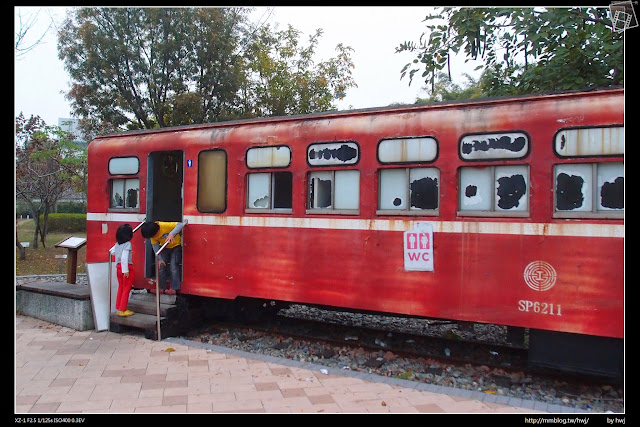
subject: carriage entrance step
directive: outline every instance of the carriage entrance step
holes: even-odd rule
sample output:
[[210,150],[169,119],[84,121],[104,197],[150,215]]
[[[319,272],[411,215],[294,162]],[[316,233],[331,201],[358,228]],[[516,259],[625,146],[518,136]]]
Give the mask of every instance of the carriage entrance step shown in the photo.
[[[110,314],[110,331],[118,333],[123,332],[128,328],[133,328],[143,330],[146,338],[157,339],[157,312],[156,295],[151,293],[133,293],[130,298],[127,309],[134,311],[133,315],[124,317],[118,316],[116,312]],[[176,295],[168,295],[160,294],[160,322],[162,338],[176,335],[177,329],[171,325],[177,321]]]

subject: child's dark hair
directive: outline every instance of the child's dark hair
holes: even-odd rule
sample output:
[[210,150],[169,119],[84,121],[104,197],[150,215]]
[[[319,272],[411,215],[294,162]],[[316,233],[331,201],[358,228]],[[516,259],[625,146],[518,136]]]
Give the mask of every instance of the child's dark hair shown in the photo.
[[116,232],[116,240],[118,244],[121,244],[131,240],[133,236],[133,232],[132,228],[130,224],[124,224],[120,226],[119,226]]
[[146,221],[141,227],[141,234],[143,238],[150,238],[154,236],[158,231],[160,227],[157,223],[150,221]]

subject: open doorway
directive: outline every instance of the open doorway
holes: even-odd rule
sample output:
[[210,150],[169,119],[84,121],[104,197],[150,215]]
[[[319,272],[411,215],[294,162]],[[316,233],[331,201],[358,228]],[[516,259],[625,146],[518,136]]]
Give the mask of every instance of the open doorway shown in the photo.
[[[150,153],[148,157],[147,190],[146,210],[147,214],[146,221],[153,221],[182,222],[183,213],[183,151],[177,150],[173,151],[162,151]],[[155,255],[148,239],[145,244],[145,278],[155,278]]]

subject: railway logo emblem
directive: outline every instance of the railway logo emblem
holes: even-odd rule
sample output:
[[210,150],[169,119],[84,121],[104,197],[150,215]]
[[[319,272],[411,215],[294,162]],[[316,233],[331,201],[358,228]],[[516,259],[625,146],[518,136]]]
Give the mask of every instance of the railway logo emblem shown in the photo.
[[555,284],[557,276],[555,270],[551,264],[543,261],[533,261],[526,266],[523,276],[526,284],[534,291],[546,291],[552,288]]
[[406,271],[434,271],[433,262],[433,228],[431,223],[418,223],[413,230],[404,232],[403,238],[404,244],[404,266]]

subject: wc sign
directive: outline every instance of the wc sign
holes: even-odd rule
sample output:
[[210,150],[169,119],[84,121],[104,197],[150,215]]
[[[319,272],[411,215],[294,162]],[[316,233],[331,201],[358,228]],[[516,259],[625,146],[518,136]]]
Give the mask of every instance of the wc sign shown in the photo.
[[433,228],[431,223],[418,223],[413,230],[404,232],[403,241],[404,239],[404,266],[406,271],[434,271],[433,256]]

